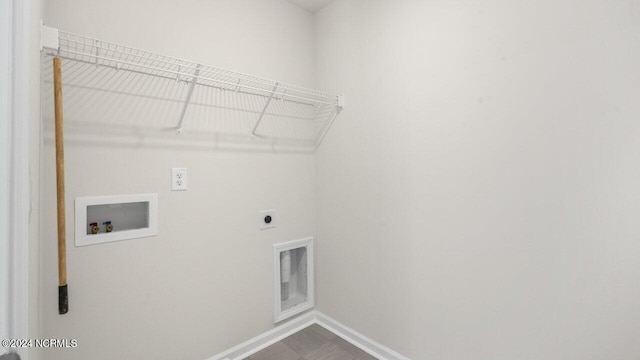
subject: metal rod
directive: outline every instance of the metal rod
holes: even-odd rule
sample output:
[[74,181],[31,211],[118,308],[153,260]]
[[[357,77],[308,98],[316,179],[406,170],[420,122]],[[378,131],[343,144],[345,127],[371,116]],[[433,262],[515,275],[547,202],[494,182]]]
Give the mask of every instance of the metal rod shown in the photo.
[[54,58],[53,63],[55,115],[55,139],[56,161],[57,204],[58,255],[59,298],[59,313],[64,314],[68,312],[68,294],[67,290],[66,257],[65,200],[64,149],[62,87],[62,73],[61,68],[62,66],[60,58]]
[[340,112],[342,108],[340,107],[336,107],[331,118],[327,123],[318,139],[316,143],[316,149],[319,147],[328,131],[337,116]]
[[273,89],[271,95],[268,99],[264,106],[260,115],[251,133],[253,136],[257,136],[256,131],[273,97],[278,86],[277,82]]
[[184,103],[179,122],[177,128],[177,133],[180,134],[182,133],[182,126],[186,113],[187,109],[198,79],[198,76],[200,72],[200,65],[197,66],[199,67],[197,67],[189,88],[187,96]]

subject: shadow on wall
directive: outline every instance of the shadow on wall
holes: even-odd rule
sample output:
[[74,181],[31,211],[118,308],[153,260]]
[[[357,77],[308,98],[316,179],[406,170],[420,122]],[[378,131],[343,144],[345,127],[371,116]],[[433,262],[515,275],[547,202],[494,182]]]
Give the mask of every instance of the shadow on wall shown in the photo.
[[[328,110],[277,99],[269,100],[269,96],[258,96],[231,90],[204,86],[195,86],[187,107],[185,99],[189,98],[190,80],[178,77],[174,79],[159,77],[127,70],[120,70],[72,60],[63,60],[63,100],[65,131],[65,142],[89,146],[170,147],[212,150],[259,152],[315,152],[317,133],[321,130],[316,119],[318,114]],[[51,57],[44,55],[42,59],[42,86],[44,137],[46,142],[53,142],[54,128],[53,67]],[[250,135],[264,110],[264,115],[257,130],[258,136]],[[184,111],[183,132],[178,136],[177,130]]]

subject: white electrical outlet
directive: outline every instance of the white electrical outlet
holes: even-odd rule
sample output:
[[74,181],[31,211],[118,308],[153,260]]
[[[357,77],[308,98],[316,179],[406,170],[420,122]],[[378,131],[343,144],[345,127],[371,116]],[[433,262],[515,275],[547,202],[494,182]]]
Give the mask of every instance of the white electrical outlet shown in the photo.
[[187,190],[187,168],[172,168],[172,191],[183,191]]
[[276,224],[275,209],[271,209],[273,210],[267,210],[259,211],[259,227],[261,230],[271,228],[275,228]]

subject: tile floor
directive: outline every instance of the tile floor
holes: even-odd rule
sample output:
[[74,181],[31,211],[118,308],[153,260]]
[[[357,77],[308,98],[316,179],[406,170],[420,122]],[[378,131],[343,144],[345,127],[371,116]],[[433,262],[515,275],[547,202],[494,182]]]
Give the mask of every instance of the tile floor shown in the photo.
[[252,355],[244,360],[377,360],[375,358],[329,331],[318,325],[314,324]]

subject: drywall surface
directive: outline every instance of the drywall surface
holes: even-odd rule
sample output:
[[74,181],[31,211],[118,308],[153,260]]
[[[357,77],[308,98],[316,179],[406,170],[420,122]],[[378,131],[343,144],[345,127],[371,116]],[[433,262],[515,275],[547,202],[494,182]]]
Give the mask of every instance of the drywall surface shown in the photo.
[[[109,123],[94,129],[84,140],[75,130],[88,119],[65,117],[65,155],[69,313],[58,315],[57,287],[55,175],[50,80],[45,75],[43,119],[41,278],[42,338],[77,339],[77,349],[42,349],[44,359],[205,359],[272,328],[273,324],[272,244],[315,235],[315,167],[312,153],[235,146],[218,148],[215,140],[190,142],[198,134],[188,133],[163,145],[153,142],[154,134],[140,133],[131,141],[132,134],[108,132]],[[143,49],[305,86],[314,86],[312,19],[309,13],[283,0],[183,1],[107,1],[57,0],[46,2],[44,20],[49,26]],[[140,193],[159,193],[159,235],[154,237],[75,248],[74,243],[74,197]],[[64,105],[70,115],[75,107],[98,102],[95,91],[82,96],[67,87]],[[188,168],[188,191],[171,192],[171,167]],[[277,209],[278,228],[258,231],[258,210]],[[114,105],[115,123],[122,124],[128,109],[139,113],[134,100]],[[127,131],[136,132],[138,124],[153,125],[153,119],[133,118]],[[63,76],[73,74],[71,63],[63,61]],[[97,81],[106,73],[98,69]]]
[[319,216],[317,247],[318,310],[415,360],[505,359],[561,359],[565,360],[630,359],[640,354],[640,260],[640,188],[640,140],[640,66],[640,6],[632,1],[399,1],[339,0],[316,14],[318,86],[345,91],[346,106],[317,153]]

